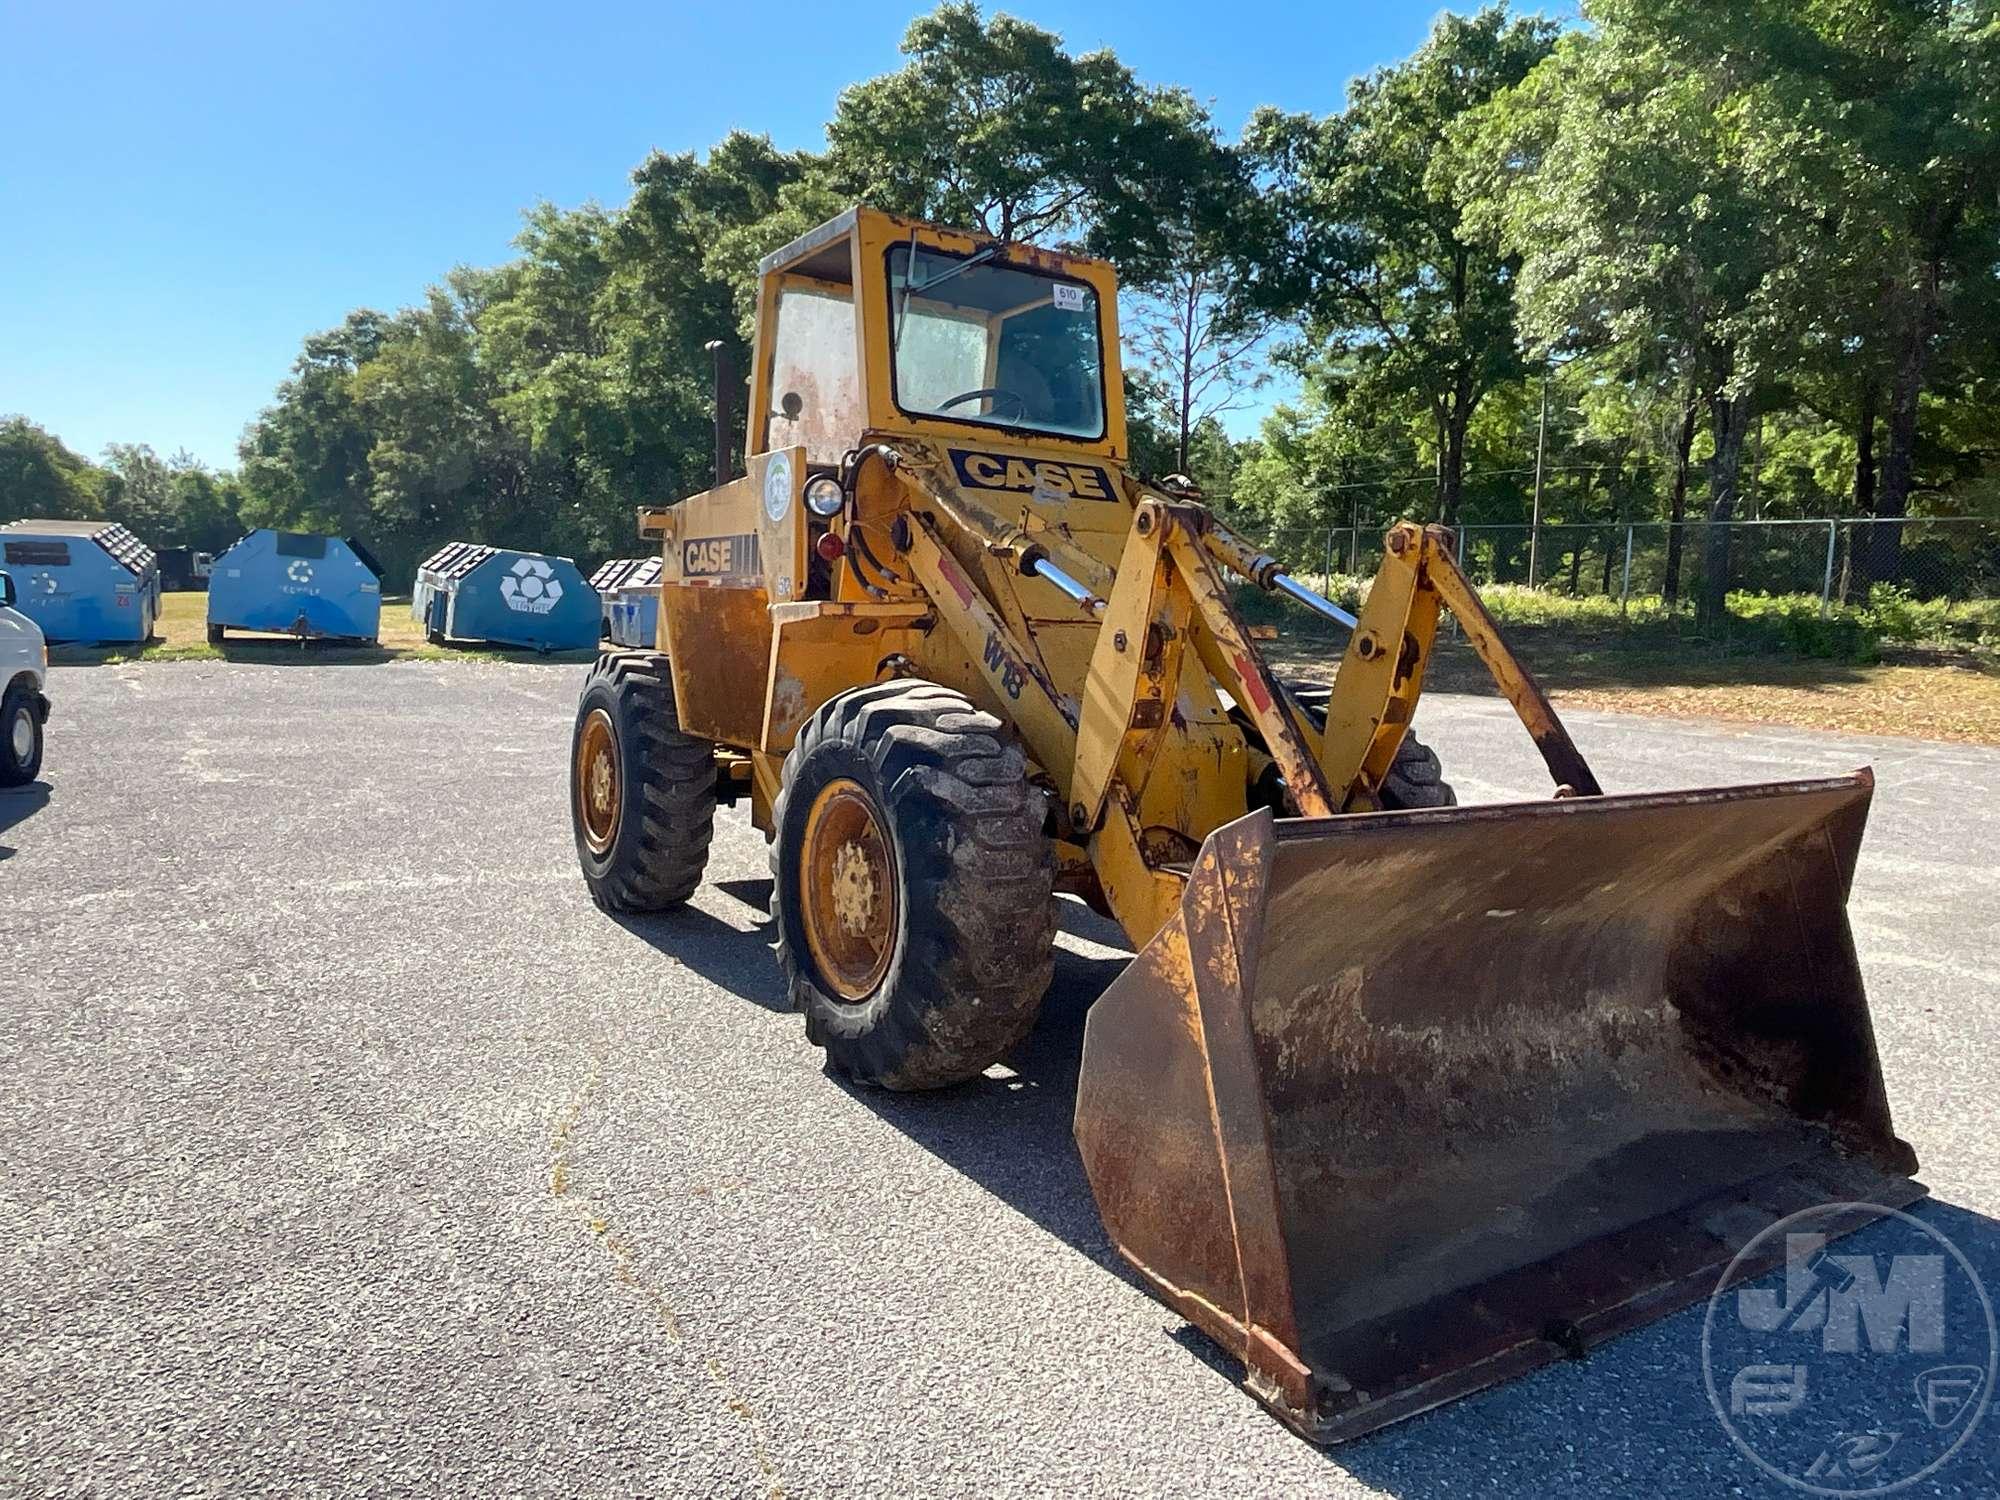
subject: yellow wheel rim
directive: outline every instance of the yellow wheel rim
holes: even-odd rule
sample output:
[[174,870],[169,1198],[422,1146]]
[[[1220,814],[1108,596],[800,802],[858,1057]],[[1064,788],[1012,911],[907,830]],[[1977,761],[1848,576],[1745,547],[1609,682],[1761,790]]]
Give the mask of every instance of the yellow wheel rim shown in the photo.
[[851,1003],[865,1000],[877,989],[889,967],[899,928],[898,900],[886,830],[872,798],[859,783],[845,778],[832,781],[817,794],[806,816],[799,873],[803,933],[815,967],[835,998]]
[[585,839],[592,852],[601,855],[607,852],[617,837],[621,799],[621,776],[615,731],[607,711],[595,708],[586,719],[575,757],[574,796]]

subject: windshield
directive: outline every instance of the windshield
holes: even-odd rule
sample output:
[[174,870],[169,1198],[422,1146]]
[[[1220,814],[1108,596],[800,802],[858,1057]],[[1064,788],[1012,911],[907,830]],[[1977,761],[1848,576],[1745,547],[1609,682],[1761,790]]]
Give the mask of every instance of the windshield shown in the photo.
[[903,244],[889,251],[889,271],[896,402],[905,413],[1096,440],[1104,435],[1103,379],[1097,297],[1088,284],[999,265],[978,255],[963,259],[918,246],[911,272],[912,247]]

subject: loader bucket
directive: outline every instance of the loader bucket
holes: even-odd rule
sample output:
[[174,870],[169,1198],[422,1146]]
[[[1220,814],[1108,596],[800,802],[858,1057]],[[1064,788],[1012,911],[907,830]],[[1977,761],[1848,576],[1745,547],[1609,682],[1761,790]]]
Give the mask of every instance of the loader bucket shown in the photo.
[[1191,871],[1181,908],[1089,1012],[1075,1132],[1105,1227],[1153,1292],[1244,1360],[1251,1389],[1309,1438],[1339,1442],[1552,1360],[1707,1296],[1743,1245],[1781,1216],[1828,1201],[1900,1207],[1921,1196],[1912,1151],[1894,1136],[1844,906],[1873,785],[1867,772],[1831,780],[1293,821],[1258,812],[1212,834]]

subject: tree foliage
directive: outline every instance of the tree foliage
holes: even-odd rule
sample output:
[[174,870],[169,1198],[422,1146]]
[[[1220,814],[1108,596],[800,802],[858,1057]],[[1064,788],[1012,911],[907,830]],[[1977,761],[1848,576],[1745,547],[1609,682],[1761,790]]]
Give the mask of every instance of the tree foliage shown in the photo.
[[91,519],[102,517],[119,496],[118,478],[67,448],[57,437],[20,415],[0,419],[0,523],[20,518]]
[[1221,152],[1205,113],[1185,90],[1147,88],[1108,50],[1072,56],[1058,36],[1004,13],[987,20],[970,0],[954,0],[911,24],[901,48],[910,61],[899,71],[846,88],[828,130],[827,181],[843,194],[888,210],[971,228],[1002,239],[1076,244],[1111,258],[1129,278],[1157,277],[1173,262],[1175,248],[1163,231],[1189,219],[1222,169]]
[[1260,110],[1248,132],[1253,158],[1267,176],[1251,294],[1261,306],[1304,322],[1303,372],[1368,407],[1399,400],[1416,403],[1432,431],[1437,515],[1448,524],[1457,520],[1463,483],[1466,435],[1480,401],[1495,385],[1524,373],[1513,309],[1514,259],[1497,238],[1465,213],[1464,189],[1440,140],[1460,119],[1522,81],[1552,46],[1553,28],[1539,19],[1511,19],[1497,5],[1467,19],[1446,15],[1414,57],[1353,83],[1345,110],[1320,119]]
[[[1359,79],[1326,115],[1258,111],[1232,146],[1189,90],[1141,81],[1112,51],[1071,52],[1053,32],[955,0],[908,26],[899,67],[842,91],[822,151],[788,152],[738,131],[703,153],[654,153],[636,167],[625,204],[530,207],[509,261],[451,271],[395,312],[363,309],[307,339],[271,403],[245,430],[234,475],[123,443],[91,462],[24,418],[0,420],[0,514],[118,517],[154,541],[217,548],[256,523],[362,535],[401,577],[436,544],[458,537],[599,557],[632,548],[631,510],[705,487],[712,459],[710,340],[722,340],[745,369],[758,259],[858,200],[1003,237],[1087,249],[1121,269],[1131,452],[1140,472],[1190,471],[1215,503],[1302,563],[1319,564],[1336,529],[1358,558],[1364,535],[1405,514],[1484,527],[1529,520],[1545,384],[1549,395],[1540,515],[1573,538],[1541,557],[1541,576],[1562,586],[1608,581],[1617,558],[1590,530],[1658,518],[1856,514],[1884,518],[1840,565],[1854,585],[1904,577],[1902,517],[2000,513],[2000,0],[1584,0],[1582,24],[1563,30],[1498,6],[1441,18],[1413,56]],[[1224,429],[1277,365],[1299,388],[1243,442]],[[1730,581],[1729,527],[1711,527],[1694,576],[1711,619]],[[1678,527],[1665,559],[1670,601],[1684,571]],[[1482,544],[1519,575],[1525,544]]]

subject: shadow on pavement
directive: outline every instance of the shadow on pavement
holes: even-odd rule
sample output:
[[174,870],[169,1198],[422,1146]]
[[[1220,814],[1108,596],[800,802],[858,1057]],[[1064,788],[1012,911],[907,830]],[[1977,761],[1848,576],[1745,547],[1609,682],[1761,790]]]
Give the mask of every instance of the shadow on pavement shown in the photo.
[[400,659],[406,654],[375,643],[272,639],[225,640],[217,648],[223,660],[231,662],[294,666],[354,666],[377,665]]
[[950,1166],[969,1177],[1078,1252],[1124,1275],[1124,1268],[1100,1222],[1072,1133],[1085,1021],[1090,1006],[1127,964],[1118,930],[1077,903],[1061,901],[1063,933],[1096,944],[1120,946],[1118,957],[1092,956],[1058,939],[1054,977],[1033,1032],[1000,1065],[956,1088],[926,1093],[894,1093],[834,1079],[845,1091]]
[[[1709,1403],[1702,1365],[1703,1306],[1698,1304],[1599,1348],[1323,1453],[1328,1465],[1390,1495],[1427,1499],[1471,1493],[1529,1500],[1550,1494],[1667,1493],[1791,1496],[1799,1492],[1766,1477],[1735,1450]],[[1053,982],[1034,1031],[1015,1052],[975,1081],[935,1093],[900,1094],[829,1080],[924,1148],[1114,1275],[1130,1276],[1101,1226],[1071,1131],[1088,1008],[1128,963],[1119,930],[1077,903],[1065,900]],[[659,917],[619,919],[623,926],[711,981],[775,1013],[787,1010],[765,921],[747,931],[707,913],[686,909]],[[1947,1203],[1928,1200],[1914,1212],[1959,1247],[1989,1289],[2000,1290],[2000,1222]],[[1983,1428],[1933,1479],[1943,1493],[2000,1494],[2000,1447]],[[1243,1374],[1239,1362],[1190,1325],[1180,1324],[1167,1336],[1214,1373],[1216,1403],[1229,1402]],[[716,885],[758,919],[769,908],[770,880],[738,880]],[[1856,1253],[1892,1251],[1879,1225],[1841,1243]],[[1782,1273],[1761,1284],[1782,1287]]]
[[770,880],[717,881],[711,886],[744,904],[760,924],[748,932],[692,906],[654,915],[613,914],[618,925],[708,981],[774,1013],[788,1014],[790,1010],[763,916],[769,910]]
[[[1086,1010],[1127,963],[1119,929],[1072,900],[1060,902],[1062,930],[1071,937],[1119,948],[1120,957],[1091,957],[1058,940],[1055,975],[1036,1026],[1022,1045],[982,1077],[954,1088],[924,1093],[897,1093],[863,1087],[829,1074],[829,1080],[960,1172],[972,1178],[1077,1250],[1108,1266],[1122,1266],[1099,1222],[1071,1132]],[[717,881],[712,887],[740,903],[757,926],[747,931],[693,906],[652,916],[616,916],[619,925],[709,981],[774,1013],[790,1014],[769,927],[770,879]]]
[[[46,807],[50,799],[51,786],[45,781],[35,781],[23,786],[0,790],[0,833],[4,833],[27,820]],[[15,848],[6,844],[0,844],[0,860],[5,860],[15,854]]]

